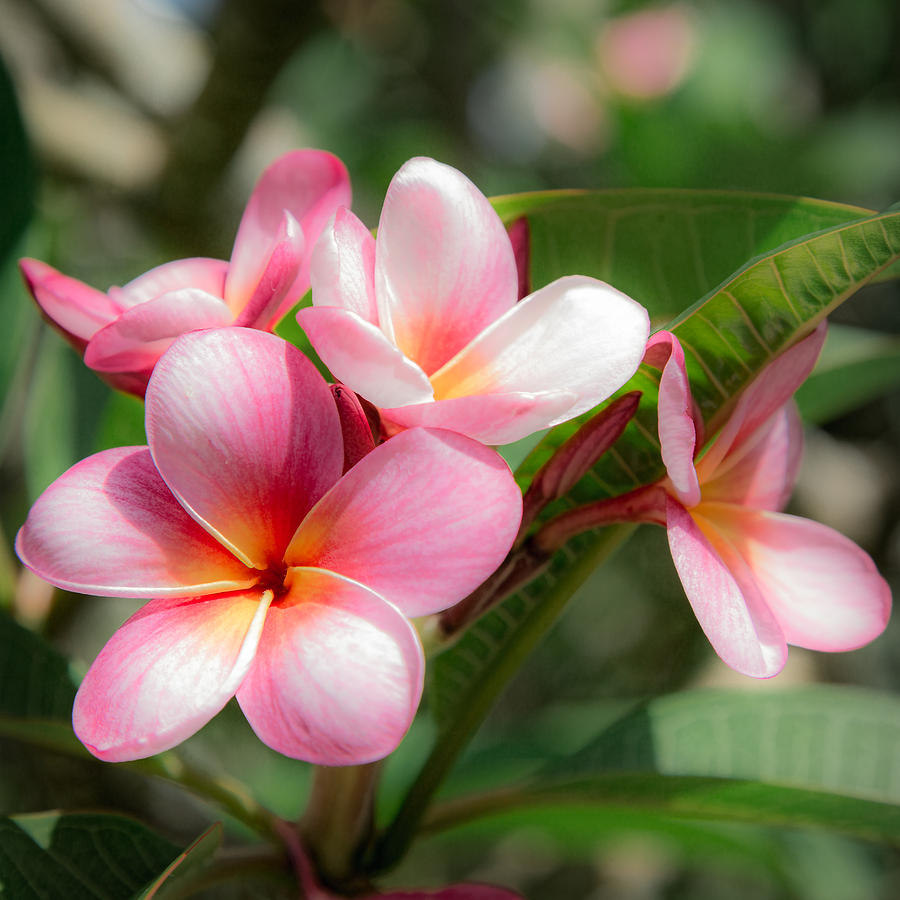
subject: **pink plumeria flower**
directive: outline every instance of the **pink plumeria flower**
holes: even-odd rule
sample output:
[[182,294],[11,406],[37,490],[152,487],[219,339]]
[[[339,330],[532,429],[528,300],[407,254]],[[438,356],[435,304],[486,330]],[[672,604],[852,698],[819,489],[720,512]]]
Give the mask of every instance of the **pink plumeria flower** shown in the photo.
[[662,503],[654,515],[665,524],[675,566],[699,622],[718,655],[733,669],[754,677],[777,675],[786,662],[788,644],[823,651],[855,650],[878,636],[887,624],[891,605],[890,589],[867,554],[847,538],[823,524],[781,513],[792,491],[802,454],[802,429],[792,395],[811,371],[825,338],[825,323],[768,365],[741,396],[726,424],[696,461],[696,431],[683,351],[675,335],[664,331],[652,336],[647,359],[662,368],[659,399],[659,431],[662,455],[668,472]]
[[633,374],[641,360],[649,329],[648,313],[637,303],[599,280],[580,276],[563,277],[517,302],[519,281],[513,246],[498,215],[477,188],[457,170],[425,157],[404,163],[388,187],[376,240],[352,213],[340,208],[314,249],[311,267],[314,306],[301,310],[297,317],[320,356],[336,378],[381,409],[382,417],[396,426],[432,425],[452,429],[489,444],[507,443],[579,415],[605,399]]
[[20,263],[25,282],[46,317],[84,357],[84,362],[116,387],[142,397],[155,362],[178,335],[192,330],[233,324],[269,330],[309,288],[309,257],[313,244],[336,209],[350,204],[350,181],[344,165],[332,154],[316,150],[297,150],[283,155],[267,168],[256,185],[241,220],[230,262],[205,258],[182,259],[160,265],[123,286],[101,292],[37,260],[23,259]]
[[139,758],[170,748],[200,729],[234,694],[259,739],[283,754],[328,766],[361,763],[383,757],[397,746],[416,712],[422,688],[423,650],[409,618],[437,612],[464,597],[498,566],[512,543],[521,516],[521,496],[506,465],[496,453],[461,435],[436,429],[411,429],[366,454],[344,474],[342,423],[329,387],[301,352],[274,335],[240,327],[182,335],[158,362],[146,393],[147,446],[107,450],[82,461],[56,480],[36,502],[17,538],[17,552],[26,565],[50,583],[82,593],[150,599],[111,638],[90,668],[77,694],[73,714],[74,731],[93,754],[110,762]]

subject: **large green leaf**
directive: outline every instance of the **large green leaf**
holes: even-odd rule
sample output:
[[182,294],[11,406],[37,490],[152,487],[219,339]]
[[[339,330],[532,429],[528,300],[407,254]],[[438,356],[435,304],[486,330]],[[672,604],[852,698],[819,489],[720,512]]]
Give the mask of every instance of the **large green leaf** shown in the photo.
[[[750,261],[684,313],[671,325],[685,348],[692,389],[709,433],[720,426],[740,393],[773,357],[788,347],[873,276],[900,258],[900,211],[889,211],[794,240]],[[452,648],[439,655],[431,665],[432,703],[440,727],[435,747],[384,839],[383,858],[387,861],[399,853],[431,796],[487,710],[521,662],[605,553],[605,547],[623,533],[622,527],[579,536],[556,554],[545,573],[476,622]],[[623,492],[658,479],[663,473],[656,434],[656,373],[643,367],[623,389],[644,391],[639,411],[615,446],[576,486],[568,496],[550,507],[548,515],[559,509]],[[578,421],[553,428],[516,472],[523,485],[578,426]]]
[[107,814],[62,814],[55,812],[0,819],[0,894],[19,900],[44,900],[50,898],[113,900],[128,900],[136,896],[154,896],[149,892],[183,855],[177,846],[130,818]]
[[743,192],[659,189],[626,189],[601,191],[554,191],[493,198],[494,206],[506,223],[525,216],[529,224],[530,242],[529,267],[533,288],[574,273],[601,278],[645,305],[656,322],[667,321],[716,286],[749,259],[768,252],[792,240],[845,223],[863,220],[873,215],[873,210],[808,198]]
[[429,820],[431,828],[441,828],[476,817],[514,809],[554,807],[624,807],[654,811],[660,815],[822,828],[862,837],[900,842],[900,701],[894,696],[845,687],[816,686],[799,689],[748,693],[729,691],[694,691],[651,700],[605,728],[580,751],[564,760],[556,759],[521,786],[454,799],[435,809]]

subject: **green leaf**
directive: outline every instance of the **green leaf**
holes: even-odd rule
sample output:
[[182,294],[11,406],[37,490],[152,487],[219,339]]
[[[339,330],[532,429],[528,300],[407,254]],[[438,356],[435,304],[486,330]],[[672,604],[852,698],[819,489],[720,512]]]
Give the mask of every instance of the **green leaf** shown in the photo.
[[544,769],[543,776],[591,774],[602,771],[652,771],[667,775],[692,775],[755,780],[878,800],[900,805],[900,699],[891,695],[851,687],[821,686],[753,692],[714,690],[681,693],[649,701],[605,728],[579,752]]
[[894,390],[900,385],[900,337],[848,326],[830,325],[828,335],[820,359],[811,375],[795,394],[802,416],[807,421],[817,423],[828,422]]
[[492,202],[503,220],[509,223],[523,216],[528,219],[530,236],[530,271],[533,288],[574,273],[601,278],[645,305],[656,322],[667,321],[716,286],[749,259],[771,251],[785,243],[835,226],[872,217],[873,210],[801,197],[742,192],[658,189],[626,189],[602,191],[553,191],[493,198]]
[[167,868],[138,895],[134,900],[148,900],[165,895],[166,889],[191,877],[200,869],[206,866],[222,842],[223,830],[221,823],[215,823],[172,861]]
[[325,379],[330,382],[334,382],[334,378],[313,348],[311,343],[297,321],[296,315],[299,310],[312,304],[311,293],[308,292],[278,323],[275,328],[275,333],[302,351],[314,364]]
[[37,635],[13,621],[8,615],[0,614],[0,719],[19,718],[48,719],[69,722],[76,690],[68,669],[68,664],[64,657]]
[[593,806],[651,810],[660,815],[786,826],[814,827],[870,839],[900,842],[900,701],[894,696],[847,687],[817,686],[800,689],[746,693],[727,691],[694,691],[648,701],[603,730],[579,752],[564,760],[555,760],[520,787],[451,800],[433,812],[428,825],[436,830],[475,817],[517,808],[520,824],[530,818],[520,810]]
[[149,897],[154,893],[146,893],[182,858],[178,847],[134,820],[121,815],[54,812],[0,819],[0,895],[23,900],[42,900],[49,897],[108,900],[131,900],[134,896]]
[[[814,828],[864,839],[900,844],[900,809],[893,805],[859,798],[750,781],[709,777],[622,773],[617,775],[601,774],[544,785],[481,796],[468,803],[449,803],[436,809],[425,825],[426,831],[442,830],[478,815],[487,817],[513,809],[519,811],[514,820],[518,825],[547,823],[549,818],[564,818],[574,810],[597,807],[602,822],[609,810],[644,810],[662,817],[709,820],[793,828]],[[525,809],[539,810],[534,819],[523,814]]]

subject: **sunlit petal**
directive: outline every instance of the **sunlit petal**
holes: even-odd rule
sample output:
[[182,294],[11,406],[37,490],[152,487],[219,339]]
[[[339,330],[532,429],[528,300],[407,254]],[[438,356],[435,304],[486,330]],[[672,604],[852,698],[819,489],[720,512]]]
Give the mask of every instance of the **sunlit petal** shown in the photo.
[[483,332],[431,379],[437,400],[473,395],[518,392],[569,391],[578,399],[563,414],[541,425],[546,428],[594,407],[627,381],[641,361],[649,330],[649,319],[643,307],[604,283],[579,275],[558,280],[525,298]]
[[26,285],[46,317],[57,327],[80,349],[101,328],[106,325],[121,313],[123,307],[105,293],[94,289],[78,280],[64,275],[49,265],[34,259],[21,259],[19,264]]
[[256,734],[269,746],[285,755],[324,765],[348,765],[369,762],[387,755],[398,745],[413,719],[422,691],[424,660],[418,637],[409,622],[384,599],[356,582],[316,569],[292,569],[291,593],[270,608],[253,666],[237,692],[238,701]]
[[343,464],[340,423],[330,391],[318,372],[300,351],[274,335],[251,329],[227,328],[182,335],[157,365],[148,388],[146,421],[149,446],[160,473],[180,501],[201,524],[247,564],[262,569],[280,561],[289,540],[309,509],[340,476]]
[[317,566],[360,581],[386,598],[408,616],[419,616],[445,609],[466,596],[496,569],[508,551],[521,523],[522,496],[504,460],[494,451],[455,432],[415,429],[400,433],[365,456],[324,496],[299,528],[285,556],[289,565]]
[[131,617],[112,637],[91,666],[80,687],[73,710],[73,726],[78,737],[95,756],[108,761],[122,761],[145,757],[169,749],[193,734],[223,708],[239,686],[252,663],[272,592],[247,591],[192,599],[153,600]]
[[85,363],[93,369],[104,372],[139,371],[151,368],[176,337],[186,332],[202,328],[221,327],[232,323],[232,313],[221,299],[196,288],[182,288],[162,295],[125,310],[117,319],[96,333],[87,346],[85,353]]
[[781,510],[787,502],[792,491],[802,456],[803,442],[802,426],[794,402],[789,402],[760,427],[755,434],[744,440],[713,469],[709,469],[705,456],[698,461],[697,470],[703,483],[703,500],[731,503],[760,509]]
[[17,538],[16,549],[22,561],[45,580],[69,590],[100,595],[132,597],[189,596],[250,586],[256,577],[184,511],[159,476],[146,447],[109,449],[81,461],[58,479],[38,498]]
[[336,307],[313,306],[298,310],[297,318],[324,363],[337,379],[358,392],[373,404],[388,407],[430,401],[433,396],[432,387],[425,374],[417,364],[409,359],[385,336],[381,330],[352,311]]
[[[338,158],[324,151],[304,149],[283,154],[263,172],[247,204],[235,241],[223,297],[234,311],[245,306],[260,280],[275,243],[285,210],[299,223],[308,249],[312,247],[327,222],[338,206],[349,206],[351,199],[349,177],[345,167]],[[300,267],[293,285],[285,291],[284,307],[296,302],[309,287],[308,259]]]
[[339,208],[333,221],[326,227],[313,250],[310,271],[313,303],[318,306],[340,307],[353,312],[372,325],[379,325],[374,286],[375,239],[359,219],[347,209]]
[[404,427],[423,426],[445,428],[464,434],[483,443],[497,446],[515,441],[544,428],[552,421],[558,418],[575,403],[576,397],[572,392],[561,390],[550,390],[539,393],[499,393],[469,396],[392,408],[381,409],[383,419]]
[[784,636],[756,587],[746,565],[739,556],[716,531],[714,524],[701,518],[694,509],[691,514],[676,500],[670,498],[667,505],[667,534],[674,564],[697,619],[713,648],[726,664],[744,674],[756,677],[769,677],[779,673],[788,653]]
[[517,303],[518,276],[512,246],[501,220],[481,192],[459,171],[430,159],[416,158],[402,165],[388,188],[379,222],[375,270],[380,325],[402,351],[429,375],[450,359],[493,321]]
[[853,542],[827,526],[802,518],[772,512],[751,510],[723,505],[716,505],[716,520],[728,528],[736,545],[749,566],[767,604],[777,618],[789,643],[815,650],[837,651],[854,649],[874,639],[884,630],[891,610],[891,589],[877,571],[871,558]]

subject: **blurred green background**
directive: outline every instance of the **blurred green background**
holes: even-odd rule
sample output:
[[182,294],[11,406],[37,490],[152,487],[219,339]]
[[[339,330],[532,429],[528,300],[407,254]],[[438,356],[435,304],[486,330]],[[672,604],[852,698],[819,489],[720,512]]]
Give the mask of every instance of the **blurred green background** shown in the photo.
[[[429,155],[459,167],[489,195],[538,189],[650,186],[746,189],[807,195],[881,209],[900,199],[900,6],[893,0],[634,3],[593,0],[499,0],[484,2],[400,0],[0,0],[0,57],[5,65],[0,152],[4,221],[0,226],[0,392],[1,602],[50,638],[83,669],[132,607],[124,602],[55,595],[19,569],[10,545],[31,501],[74,461],[104,446],[143,442],[140,403],[111,392],[39,318],[13,266],[16,256],[33,255],[101,289],[123,283],[165,259],[196,255],[228,256],[242,207],[258,174],[277,154],[298,146],[318,146],[339,154],[351,172],[356,212],[373,227],[390,177],[409,156]],[[650,829],[645,822],[614,817],[601,829],[589,826],[563,844],[534,829],[459,834],[422,843],[396,876],[398,883],[471,878],[504,882],[535,898],[802,898],[836,900],[900,896],[900,857],[892,851],[839,838],[734,827]],[[740,680],[716,660],[700,633],[672,571],[663,531],[644,529],[583,591],[510,689],[462,766],[462,776],[489,781],[493,772],[526,769],[536,741],[575,747],[590,717],[613,716],[625,701],[699,685],[733,685]],[[808,453],[792,510],[826,521],[864,546],[895,585],[900,571],[900,408],[895,394],[887,393],[808,435]],[[131,810],[179,841],[196,835],[210,814],[189,800],[107,767],[53,759],[4,741],[0,812],[93,807]],[[195,758],[248,780],[263,799],[285,814],[298,813],[307,774],[304,765],[278,757],[257,742],[230,707],[188,746]],[[789,666],[774,683],[741,685],[762,690],[821,680],[900,690],[900,628],[893,623],[879,642],[854,653],[826,656],[792,650]],[[900,332],[900,291],[895,283],[868,287],[839,311],[836,320],[894,335]],[[388,788],[402,783],[403,759],[424,741],[427,723],[415,731],[386,776]]]

